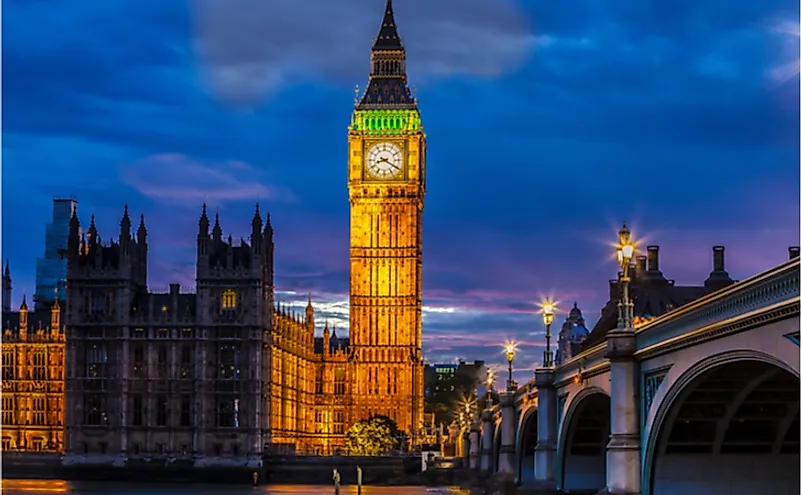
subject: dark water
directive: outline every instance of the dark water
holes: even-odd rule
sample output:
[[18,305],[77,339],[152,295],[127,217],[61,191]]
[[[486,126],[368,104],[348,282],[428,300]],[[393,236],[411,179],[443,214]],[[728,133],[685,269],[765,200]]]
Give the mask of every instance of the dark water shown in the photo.
[[[308,485],[271,485],[255,487],[235,485],[187,484],[145,484],[90,482],[71,482],[56,480],[10,480],[2,479],[2,495],[42,495],[59,494],[84,495],[221,495],[334,495],[334,486]],[[469,491],[452,488],[433,488],[416,486],[398,487],[363,486],[361,495],[469,495]],[[349,485],[340,487],[340,495],[357,495],[357,486]]]

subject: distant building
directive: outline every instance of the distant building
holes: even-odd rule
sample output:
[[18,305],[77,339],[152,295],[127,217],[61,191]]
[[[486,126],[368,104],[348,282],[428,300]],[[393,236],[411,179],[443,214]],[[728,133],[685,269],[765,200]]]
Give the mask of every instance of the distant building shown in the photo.
[[10,272],[9,263],[6,259],[5,268],[2,277],[2,312],[9,312],[11,309],[12,283]]
[[[458,364],[438,364],[434,365],[426,365],[424,368],[424,381],[426,394],[428,394],[442,391],[442,387],[445,387],[444,383],[449,381],[455,374],[458,368]],[[449,389],[452,385],[448,385]]]
[[574,305],[560,331],[558,337],[558,345],[555,358],[555,363],[557,367],[580,352],[582,344],[589,334],[589,331],[585,325],[585,321],[581,312],[576,303]]
[[64,380],[65,344],[60,305],[56,299],[48,311],[29,312],[24,295],[19,311],[11,312],[5,306],[6,296],[10,296],[10,289],[4,296],[4,309],[2,313],[3,332],[0,347],[2,351],[2,452],[62,452],[64,439]]
[[486,370],[484,361],[477,360],[471,364],[462,360],[457,364],[427,364],[424,369],[425,386],[426,394],[429,395],[444,392],[456,392],[456,388],[461,384],[473,383],[471,390],[463,390],[462,393],[466,394],[471,393],[474,388],[479,385],[486,375]]
[[36,311],[42,311],[51,307],[57,296],[64,303],[66,295],[66,272],[67,268],[66,253],[70,220],[77,204],[76,199],[54,199],[53,203],[52,220],[46,227],[45,242],[45,248],[43,257],[37,259],[36,268],[36,290],[33,298]]
[[218,216],[211,225],[204,206],[198,225],[195,293],[181,292],[179,284],[171,284],[167,293],[147,290],[148,246],[144,216],[135,230],[125,207],[117,240],[102,242],[93,217],[84,235],[76,213],[71,219],[67,255],[68,298],[65,306],[66,340],[71,353],[66,363],[65,464],[114,462],[120,455],[128,459],[177,459],[200,467],[233,459],[256,466],[263,454],[330,453],[344,444],[344,434],[351,421],[347,354],[348,340],[331,335],[326,325],[321,339],[315,339],[314,311],[310,300],[303,315],[274,304],[273,267],[273,232],[269,215],[265,224],[257,206],[252,222],[249,242],[224,238]]

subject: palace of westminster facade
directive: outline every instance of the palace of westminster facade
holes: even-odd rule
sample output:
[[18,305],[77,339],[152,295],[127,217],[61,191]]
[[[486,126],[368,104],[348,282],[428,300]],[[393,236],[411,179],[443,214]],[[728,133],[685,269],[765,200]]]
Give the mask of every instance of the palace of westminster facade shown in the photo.
[[370,81],[352,115],[349,131],[348,184],[351,208],[350,229],[350,338],[340,339],[325,326],[322,337],[315,337],[315,317],[310,296],[304,315],[293,314],[274,302],[273,232],[269,214],[263,219],[257,204],[248,241],[234,243],[230,235],[225,238],[218,218],[211,222],[203,205],[197,239],[196,292],[184,294],[176,284],[166,293],[152,293],[147,289],[148,247],[144,216],[134,231],[126,206],[116,240],[102,241],[93,218],[84,232],[75,210],[70,221],[65,253],[67,268],[65,301],[56,301],[45,311],[29,312],[24,298],[19,311],[10,311],[11,279],[7,264],[3,279],[2,404],[2,451],[62,451],[65,465],[141,458],[190,459],[198,466],[235,462],[252,464],[265,453],[306,453],[331,454],[342,448],[349,425],[375,414],[389,415],[414,440],[423,424],[422,289],[422,215],[425,190],[425,137],[416,103],[405,78],[405,52],[395,25],[392,2],[388,0],[379,34],[372,47]]

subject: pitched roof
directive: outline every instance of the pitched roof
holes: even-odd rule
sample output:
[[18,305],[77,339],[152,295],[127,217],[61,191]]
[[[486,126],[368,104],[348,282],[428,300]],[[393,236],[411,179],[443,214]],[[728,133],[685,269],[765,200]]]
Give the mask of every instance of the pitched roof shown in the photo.
[[[667,280],[661,279],[636,281],[632,280],[630,287],[630,294],[634,303],[633,316],[643,318],[655,318],[717,290],[718,287],[698,286],[675,286],[672,280]],[[617,327],[619,295],[609,300],[603,308],[599,319],[582,345],[582,349],[587,349],[604,341],[607,333]]]

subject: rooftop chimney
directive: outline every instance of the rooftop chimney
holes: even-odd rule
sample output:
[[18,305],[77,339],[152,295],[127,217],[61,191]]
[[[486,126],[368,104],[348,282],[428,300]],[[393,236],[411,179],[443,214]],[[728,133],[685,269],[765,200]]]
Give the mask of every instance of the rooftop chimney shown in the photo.
[[614,301],[619,299],[620,295],[620,290],[618,280],[614,279],[609,279],[609,299]]
[[801,249],[800,247],[796,246],[794,247],[790,247],[789,250],[789,259],[791,260],[795,258],[799,257]]
[[713,270],[716,272],[720,272],[725,271],[724,264],[724,250],[725,250],[724,246],[713,246]]
[[652,245],[654,246],[647,246],[647,270],[650,272],[655,272],[659,271],[659,246]]
[[733,281],[725,270],[725,261],[724,254],[725,250],[724,246],[713,246],[713,270],[705,281],[703,286],[717,290],[733,283]]
[[635,278],[639,280],[645,278],[647,263],[647,256],[643,255],[637,255],[635,261]]

